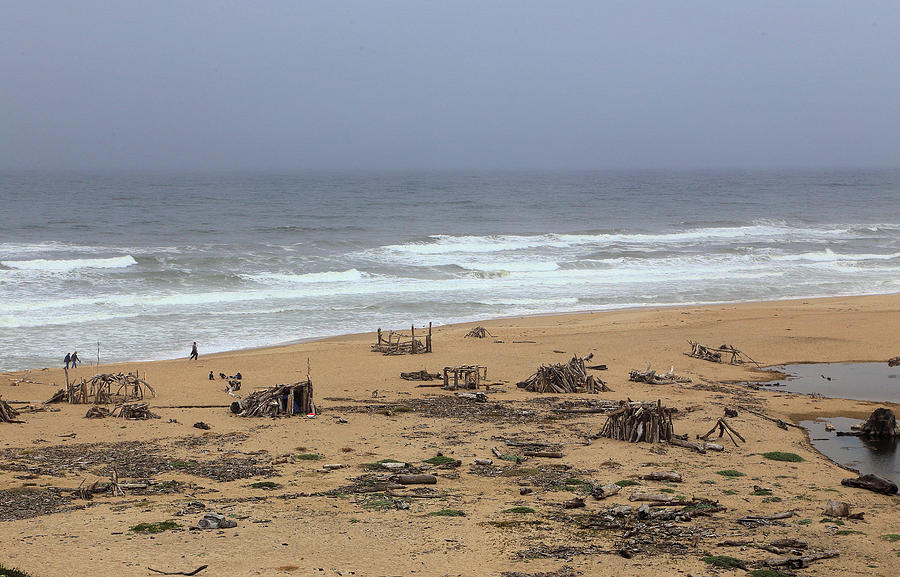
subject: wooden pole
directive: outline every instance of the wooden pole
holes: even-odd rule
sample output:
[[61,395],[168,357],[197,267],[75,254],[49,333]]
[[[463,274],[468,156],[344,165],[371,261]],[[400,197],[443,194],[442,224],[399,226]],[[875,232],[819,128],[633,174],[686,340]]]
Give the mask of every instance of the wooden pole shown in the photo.
[[415,334],[415,330],[414,323],[411,327],[411,351],[412,355],[417,353],[416,348]]
[[429,322],[428,333],[426,339],[426,351],[424,352],[431,353],[432,351],[432,322]]

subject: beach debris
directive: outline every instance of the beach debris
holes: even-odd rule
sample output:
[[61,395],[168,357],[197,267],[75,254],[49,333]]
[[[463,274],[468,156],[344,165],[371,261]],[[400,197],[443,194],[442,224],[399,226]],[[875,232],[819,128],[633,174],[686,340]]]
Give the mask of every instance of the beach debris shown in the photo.
[[802,556],[797,556],[769,559],[756,562],[753,566],[766,567],[786,567],[792,569],[799,569],[808,567],[811,562],[818,561],[824,559],[833,558],[839,556],[839,551],[834,550],[830,550],[817,553],[813,553]]
[[728,364],[739,365],[750,363],[754,364],[760,368],[759,364],[744,353],[731,345],[724,344],[719,347],[709,347],[694,341],[688,340],[691,347],[691,352],[683,354],[691,357],[712,362],[719,363],[727,362],[724,359],[729,355]]
[[566,364],[543,365],[533,374],[524,381],[517,383],[517,387],[533,392],[548,393],[595,393],[609,390],[604,381],[586,373],[585,362],[593,358],[593,352],[586,357],[582,358],[575,356]]
[[236,521],[227,519],[224,515],[210,512],[205,514],[198,522],[197,526],[201,529],[209,529],[232,528],[237,526]]
[[585,507],[585,499],[578,497],[563,502],[563,507],[566,509],[581,508]]
[[724,416],[726,417],[733,418],[738,416],[738,412],[736,409],[732,409],[728,407],[724,407]]
[[727,433],[730,439],[731,439],[735,446],[739,446],[736,439],[735,441],[735,437],[741,441],[746,442],[743,436],[739,433],[727,422],[725,418],[719,418],[713,427],[705,434],[696,438],[706,441],[710,435],[714,433],[718,428],[719,432],[718,437],[721,438]]
[[632,370],[629,374],[629,381],[636,382],[641,382],[656,385],[682,383],[690,383],[691,379],[687,377],[683,377],[675,374],[673,365],[668,372],[663,374],[659,374],[654,370],[651,369],[651,364],[647,363],[645,371]]
[[429,381],[436,380],[441,378],[441,374],[435,373],[430,373],[426,370],[419,370],[421,371],[405,372],[400,372],[400,378],[409,381]]
[[476,338],[482,339],[489,336],[493,338],[495,336],[490,333],[483,327],[479,326],[476,326],[465,334],[465,337]]
[[45,403],[46,404],[68,401],[68,397],[66,389],[60,389],[50,397]]
[[824,514],[833,517],[849,517],[851,508],[850,504],[843,502],[831,500],[828,500],[824,510]]
[[[138,373],[123,373],[97,374],[86,380],[82,379],[80,383],[68,383],[65,398],[70,404],[106,404],[143,399],[147,393],[155,398],[155,391],[145,380],[139,377]],[[58,392],[47,402],[56,402],[59,392]]]
[[840,482],[844,486],[864,489],[887,495],[893,495],[898,493],[898,485],[889,480],[873,474],[866,474],[855,479],[851,478],[844,479]]
[[892,358],[888,360],[888,365],[891,367],[900,366],[900,356],[898,356]]
[[682,476],[677,472],[663,471],[655,471],[640,476],[641,479],[655,481],[678,482],[682,482],[683,480]]
[[736,522],[742,525],[753,528],[758,526],[781,525],[780,521],[786,519],[793,517],[796,513],[793,511],[786,511],[766,516],[756,515],[749,515],[737,520]]
[[107,408],[96,405],[94,405],[85,413],[85,418],[91,419],[98,418],[104,418],[110,415],[110,412]]
[[860,435],[870,438],[877,438],[886,439],[900,436],[900,428],[897,423],[896,417],[893,411],[887,408],[877,408],[860,428]]
[[417,474],[403,474],[397,475],[391,479],[400,485],[422,484],[436,484],[437,480],[436,476],[424,473]]
[[158,570],[150,567],[146,568],[153,572],[165,575],[179,575],[192,576],[197,574],[202,571],[208,567],[208,565],[203,565],[189,572],[181,571],[172,571],[174,572]]
[[153,418],[159,419],[160,416],[150,411],[148,403],[124,403],[116,406],[110,413],[111,416],[121,418],[133,420],[147,420]]
[[202,421],[193,424],[193,428],[201,429],[203,430],[207,430],[212,429],[210,425]]
[[385,355],[420,354],[432,352],[432,323],[429,321],[428,328],[423,327],[419,329],[424,335],[425,341],[424,343],[416,338],[416,329],[415,324],[411,325],[411,330],[409,335],[396,331],[391,330],[385,337],[381,328],[377,328],[377,343],[370,346],[373,352],[379,352]]
[[[622,487],[620,485],[613,483],[594,488],[591,493],[594,498],[601,500],[616,494],[620,491]],[[631,509],[629,506],[629,511]]]
[[609,414],[605,423],[597,437],[602,437],[631,442],[644,442],[657,443],[674,439],[674,431],[672,421],[672,415],[677,409],[663,407],[660,400],[656,402],[646,402],[620,401],[620,408]]
[[17,386],[24,383],[27,384],[44,384],[37,381],[32,380],[30,377],[31,369],[26,370],[22,377],[16,379],[12,379],[12,377],[7,377],[10,381],[10,386]]
[[308,376],[306,381],[290,384],[283,384],[255,391],[245,398],[231,403],[230,410],[235,414],[241,417],[253,417],[266,416],[270,417],[300,415],[316,415],[316,409],[313,399],[313,386]]
[[[443,388],[450,390],[461,389],[477,389],[481,384],[482,380],[486,379],[487,375],[487,367],[476,365],[462,365],[460,366],[448,366],[443,368]],[[452,383],[449,381],[452,374]]]
[[24,421],[17,420],[16,418],[19,414],[19,412],[8,404],[0,398],[0,422],[15,423],[24,423]]

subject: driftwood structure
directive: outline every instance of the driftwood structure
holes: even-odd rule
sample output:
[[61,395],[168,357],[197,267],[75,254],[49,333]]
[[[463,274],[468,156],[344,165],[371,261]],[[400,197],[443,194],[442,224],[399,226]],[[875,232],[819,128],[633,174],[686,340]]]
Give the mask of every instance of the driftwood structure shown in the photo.
[[82,379],[80,383],[68,383],[66,390],[60,389],[45,402],[50,403],[66,401],[71,404],[109,404],[118,402],[137,401],[141,400],[147,395],[155,397],[155,391],[145,380],[139,377],[138,373],[96,374],[87,380]]
[[575,356],[566,364],[543,365],[533,374],[524,381],[517,383],[517,387],[534,392],[565,393],[595,393],[609,390],[604,381],[586,373],[585,361],[589,361],[594,355],[590,354],[584,358]]
[[428,328],[419,328],[420,334],[424,335],[424,343],[420,340],[416,338],[416,327],[412,324],[410,334],[405,334],[399,331],[391,331],[385,336],[381,328],[377,328],[377,342],[370,347],[373,352],[379,352],[385,355],[420,354],[432,352],[432,323],[429,321]]
[[313,398],[313,384],[308,376],[306,381],[292,384],[284,384],[255,391],[242,400],[232,402],[230,408],[232,412],[242,417],[271,416],[269,417],[300,415],[313,415],[317,413]]
[[465,337],[477,338],[481,339],[485,338],[489,336],[493,337],[493,335],[487,331],[484,327],[478,326],[472,329],[466,333]]
[[607,421],[597,436],[631,442],[644,442],[657,443],[671,441],[674,437],[674,430],[672,420],[672,414],[677,410],[662,406],[660,401],[648,402],[621,401],[621,407],[607,416]]
[[709,436],[713,434],[718,429],[719,433],[717,437],[722,438],[726,432],[736,447],[738,444],[734,437],[745,443],[747,441],[727,422],[725,418],[719,418],[715,425],[705,434],[701,436],[698,435],[698,439],[701,439],[707,441]]
[[400,378],[409,381],[430,381],[440,379],[442,375],[437,373],[430,373],[425,370],[419,370],[421,371],[405,372],[400,372]]
[[20,413],[0,398],[0,422],[15,423],[22,423],[24,422],[16,419],[16,418]]
[[674,371],[674,365],[670,368],[669,372],[662,374],[657,373],[656,371],[651,369],[649,363],[644,371],[632,370],[629,374],[629,381],[646,383],[656,385],[664,384],[687,383],[691,382],[690,378],[677,375]]
[[161,418],[157,414],[150,412],[148,403],[123,403],[115,407],[111,412],[111,416],[119,418],[134,420],[145,420],[153,418]]
[[727,362],[728,364],[737,365],[751,363],[760,368],[760,365],[743,352],[730,345],[723,344],[719,347],[709,347],[696,342],[688,340],[692,350],[683,354],[691,357],[717,363]]
[[453,367],[443,367],[443,388],[450,390],[460,389],[477,389],[481,384],[482,380],[487,378],[487,367],[475,365],[465,365]]

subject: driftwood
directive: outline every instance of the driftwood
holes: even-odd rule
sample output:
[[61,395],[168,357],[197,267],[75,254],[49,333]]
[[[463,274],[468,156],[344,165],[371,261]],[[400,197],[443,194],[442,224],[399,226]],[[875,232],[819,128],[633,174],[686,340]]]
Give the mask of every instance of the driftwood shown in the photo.
[[699,443],[686,440],[674,436],[667,440],[669,444],[693,450],[701,454],[705,454],[707,449],[705,443]]
[[436,484],[437,480],[436,476],[429,474],[402,474],[392,478],[401,485],[422,484]]
[[[86,380],[82,379],[80,383],[68,383],[66,391],[66,400],[72,404],[108,404],[118,402],[141,400],[148,394],[155,397],[155,391],[145,380],[140,378],[137,373],[97,374]],[[58,391],[48,402],[52,402],[60,395]]]
[[153,418],[160,418],[160,416],[151,412],[148,403],[125,403],[116,406],[110,413],[111,416],[121,418],[133,420],[145,420]]
[[522,452],[524,456],[534,457],[553,458],[561,458],[565,455],[561,452],[553,451],[533,451],[527,450]]
[[892,358],[888,360],[888,365],[891,366],[889,367],[900,366],[900,356],[898,356]]
[[613,483],[594,488],[591,493],[593,497],[599,500],[618,494],[622,487],[620,485]]
[[717,428],[719,432],[718,438],[721,438],[726,432],[736,447],[738,444],[734,437],[745,443],[746,441],[743,436],[738,433],[726,420],[725,418],[719,418],[716,423],[712,428],[712,429],[702,436],[698,436],[698,439],[707,440],[709,436],[715,432]]
[[110,411],[104,407],[94,405],[89,409],[85,415],[85,418],[91,419],[94,418],[104,418],[110,415]]
[[889,480],[873,474],[861,475],[857,479],[851,478],[843,479],[840,483],[844,486],[864,489],[887,495],[893,495],[898,493],[898,485]]
[[411,381],[430,381],[442,378],[441,377],[441,374],[434,374],[430,373],[425,370],[419,370],[421,371],[405,372],[400,372],[400,378],[404,380]]
[[24,421],[17,420],[16,417],[20,414],[17,410],[11,407],[8,403],[4,401],[0,397],[0,422],[15,423],[24,423]]
[[482,339],[488,337],[486,336],[495,337],[484,328],[480,326],[477,326],[472,329],[466,333],[465,337],[477,338]]
[[589,361],[593,356],[592,352],[585,358],[574,357],[566,364],[543,365],[533,374],[524,381],[517,383],[517,387],[533,392],[548,393],[595,393],[609,390],[604,381],[586,373],[585,361]]
[[833,550],[801,556],[787,557],[763,560],[754,564],[761,567],[787,567],[793,569],[799,569],[808,567],[811,562],[818,561],[824,559],[833,558],[839,556],[839,551]]
[[305,415],[316,414],[316,409],[313,398],[313,386],[308,375],[306,381],[292,384],[284,384],[255,391],[243,399],[231,403],[231,412],[241,417],[278,416],[291,416],[296,414]]
[[646,442],[657,443],[665,441],[671,441],[674,437],[674,432],[671,415],[677,410],[667,408],[661,405],[661,401],[654,402],[644,402],[622,401],[620,408],[609,414],[605,423],[598,436],[602,437],[631,442]]
[[148,570],[161,574],[166,575],[179,575],[192,576],[197,574],[208,567],[208,565],[203,565],[192,571],[188,572],[180,571],[171,572],[159,570],[152,568],[148,567]]
[[658,481],[677,482],[682,482],[682,477],[678,472],[657,471],[649,473],[640,476],[641,479],[646,480]]
[[[758,368],[760,365],[743,352],[730,345],[723,344],[719,347],[709,347],[694,341],[688,340],[691,347],[691,352],[683,354],[691,357],[712,362],[719,363],[727,362],[733,365],[739,365],[749,363],[755,364]],[[730,355],[727,361],[724,359]]]
[[770,525],[775,523],[775,522],[793,517],[796,514],[792,511],[787,511],[766,516],[750,515],[737,520],[736,522],[745,526],[754,527],[761,525]]
[[45,403],[46,404],[68,401],[68,397],[66,389],[60,389],[50,397]]
[[[409,336],[399,331],[391,331],[385,336],[380,328],[377,329],[377,340],[375,344],[371,345],[372,352],[379,352],[385,355],[395,355],[428,353],[432,353],[432,323],[429,322],[427,330],[424,334],[425,341],[424,343],[416,338],[416,329],[414,325],[411,326],[411,330]],[[420,329],[421,332],[427,329]]]
[[651,365],[648,363],[644,371],[632,370],[629,374],[629,381],[636,382],[641,382],[656,385],[682,383],[690,383],[691,379],[687,377],[683,377],[675,374],[673,365],[668,372],[663,374],[659,374],[654,370],[651,369]]
[[877,408],[860,428],[860,435],[869,438],[889,439],[900,436],[900,429],[897,424],[896,417],[892,410],[885,408]]

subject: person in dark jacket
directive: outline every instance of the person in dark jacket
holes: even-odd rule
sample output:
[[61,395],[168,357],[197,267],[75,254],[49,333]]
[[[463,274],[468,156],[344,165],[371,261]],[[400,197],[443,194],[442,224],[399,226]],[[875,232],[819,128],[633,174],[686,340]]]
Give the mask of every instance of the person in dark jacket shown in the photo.
[[65,366],[66,371],[69,367],[71,360],[71,354],[69,353],[67,353],[64,359],[65,365]]
[[71,360],[72,368],[76,368],[77,364],[80,360],[77,355],[77,351],[74,351],[71,356]]
[[195,360],[199,359],[198,358],[198,349],[197,342],[193,342],[193,345],[190,357],[190,359]]

